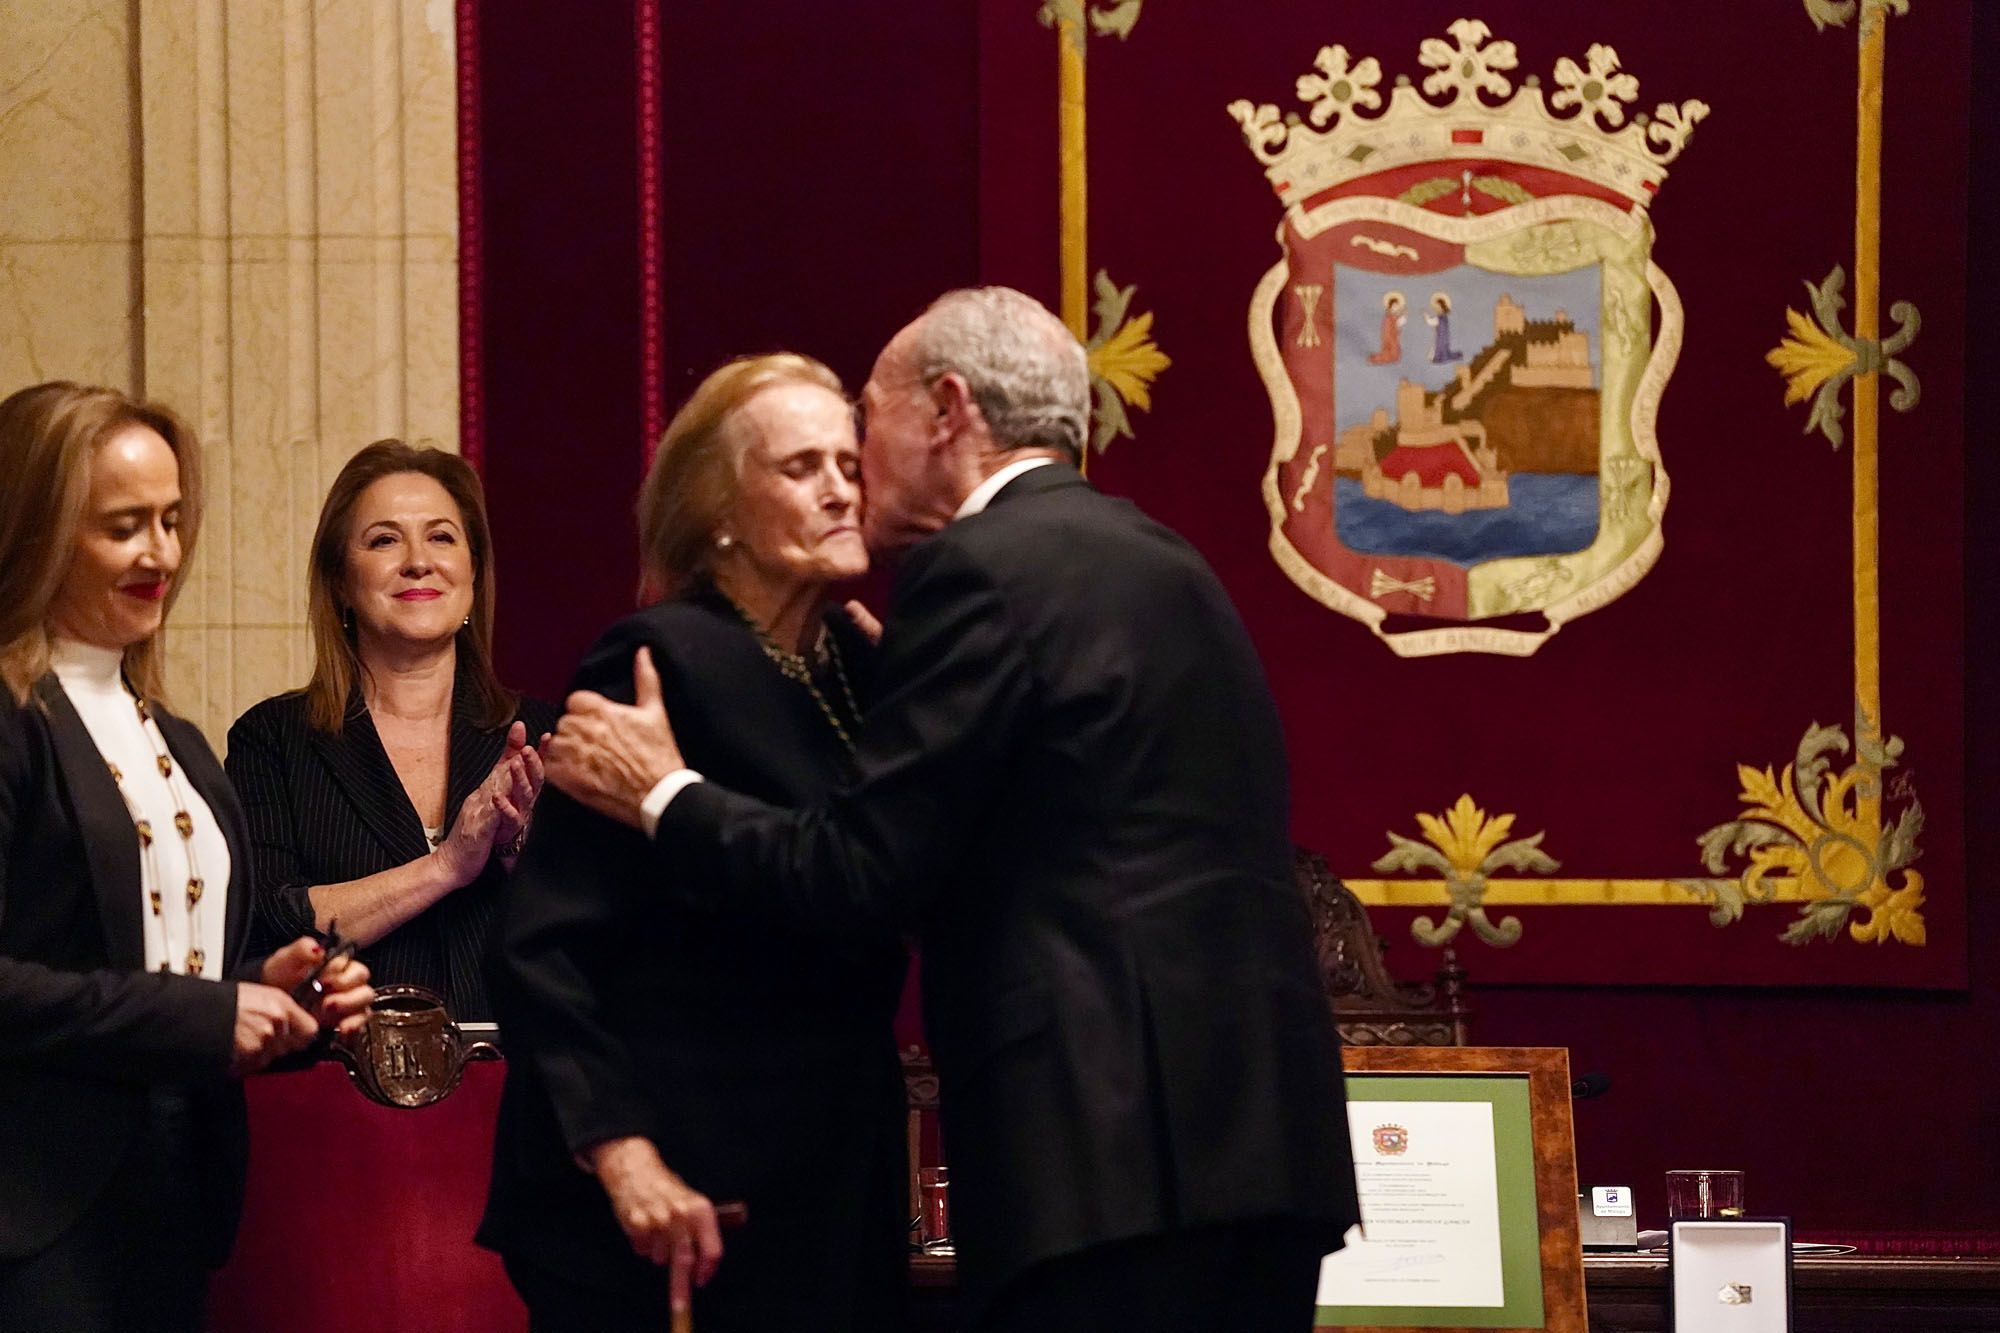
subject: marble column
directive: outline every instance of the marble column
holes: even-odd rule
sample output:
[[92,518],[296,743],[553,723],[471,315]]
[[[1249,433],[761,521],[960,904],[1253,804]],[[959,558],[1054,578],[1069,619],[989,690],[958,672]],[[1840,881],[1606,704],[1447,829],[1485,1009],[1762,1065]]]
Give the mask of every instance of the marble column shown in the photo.
[[219,744],[236,714],[261,697],[303,683],[311,660],[303,625],[304,563],[319,501],[334,472],[358,447],[386,435],[458,448],[456,124],[453,0],[39,0],[0,6],[0,394],[49,377],[105,383],[168,402],[192,420],[206,444],[209,515],[169,637],[171,698]]
[[130,0],[37,0],[5,6],[0,15],[0,395],[45,379],[66,378],[133,389],[140,381],[137,328],[140,301],[134,35]]
[[387,436],[457,448],[457,265],[453,13],[449,0],[144,0],[137,8],[143,321],[139,353],[143,391],[181,408],[207,445],[209,506],[197,564],[168,638],[174,701],[219,741],[234,717],[259,698],[303,684],[312,660],[304,628],[305,562],[320,500],[335,471],[361,445]]

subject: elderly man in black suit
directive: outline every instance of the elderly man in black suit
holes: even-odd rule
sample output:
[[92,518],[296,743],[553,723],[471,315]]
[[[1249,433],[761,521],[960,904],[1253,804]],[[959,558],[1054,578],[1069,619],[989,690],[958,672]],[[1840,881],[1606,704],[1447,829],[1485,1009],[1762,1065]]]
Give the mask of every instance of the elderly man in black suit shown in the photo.
[[647,832],[677,891],[719,910],[836,930],[900,919],[922,931],[925,1018],[940,1076],[962,1294],[975,1327],[987,1330],[1307,1330],[1319,1261],[1358,1217],[1335,1033],[1311,957],[1309,922],[1291,877],[1285,764],[1279,721],[1252,644],[1215,575],[1181,538],[1079,476],[1089,390],[1083,350],[1046,308],[1008,288],[950,292],[888,343],[862,393],[867,536],[877,551],[904,550],[881,648],[876,700],[857,738],[856,775],[811,808],[781,809],[706,781],[684,767],[643,652],[635,661],[635,705],[576,695],[549,749],[549,779],[578,799]]

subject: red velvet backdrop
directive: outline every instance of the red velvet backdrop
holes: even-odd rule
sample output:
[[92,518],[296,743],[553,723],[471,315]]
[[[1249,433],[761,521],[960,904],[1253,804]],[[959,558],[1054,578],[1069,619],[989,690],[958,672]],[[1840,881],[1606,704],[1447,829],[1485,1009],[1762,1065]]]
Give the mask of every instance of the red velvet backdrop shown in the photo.
[[[1515,836],[1544,830],[1563,877],[1665,880],[1702,874],[1695,837],[1738,814],[1736,765],[1788,764],[1809,722],[1852,724],[1849,458],[1812,435],[1763,356],[1785,332],[1784,312],[1837,261],[1853,273],[1855,45],[1853,29],[1817,33],[1798,4],[1682,6],[1715,22],[1662,22],[1654,9],[1571,0],[1330,6],[1321,0],[1262,0],[1254,6],[1148,5],[1127,40],[1093,38],[1088,55],[1090,268],[1132,285],[1173,363],[1154,387],[1156,407],[1094,467],[1093,477],[1186,534],[1217,566],[1259,642],[1288,726],[1298,840],[1326,852],[1337,874],[1367,878],[1389,830],[1416,837],[1415,811],[1442,812],[1462,793],[1517,818]],[[1601,41],[1639,78],[1638,108],[1698,97],[1713,105],[1653,203],[1654,255],[1686,305],[1686,342],[1660,411],[1659,442],[1673,485],[1660,564],[1625,597],[1569,626],[1528,659],[1473,653],[1404,660],[1301,592],[1271,559],[1260,482],[1271,450],[1271,411],[1243,330],[1251,290],[1281,254],[1272,237],[1283,212],[1224,107],[1239,97],[1303,113],[1293,86],[1324,43],[1381,59],[1384,94],[1398,75],[1423,76],[1417,44],[1468,12],[1519,47],[1516,84]],[[1923,406],[1908,418],[1883,409],[1882,630],[1885,709],[1929,814],[1919,866],[1929,884],[1930,946],[1791,948],[1775,940],[1797,909],[1775,904],[1720,932],[1698,907],[1520,908],[1526,937],[1507,951],[1461,941],[1467,964],[1481,980],[1955,986],[1964,984],[1961,671],[1961,441],[1966,119],[1970,5],[1935,2],[1890,27],[1885,134],[1884,297],[1920,306]],[[996,4],[982,51],[987,109],[981,152],[987,198],[1035,193],[1025,208],[984,211],[990,269],[1052,295],[1057,242],[1053,163],[1057,95],[1051,35]],[[1390,938],[1407,940],[1411,909],[1375,912]]]
[[639,18],[657,15],[660,309],[656,362],[669,411],[721,360],[747,352],[791,347],[816,354],[858,386],[885,337],[939,291],[976,278],[979,235],[975,26],[971,10],[886,4],[741,6],[655,3],[566,6],[484,5],[477,10],[483,275],[477,300],[485,402],[484,465],[505,597],[498,653],[513,682],[556,698],[589,640],[632,602],[637,560],[630,505],[651,448],[640,417],[649,374],[639,328],[641,281],[638,67]]
[[[1457,6],[1272,3],[1257,8],[1148,5],[1129,42],[1091,44],[1092,261],[1139,291],[1175,364],[1094,476],[1188,534],[1223,574],[1262,648],[1290,728],[1297,836],[1353,876],[1384,848],[1380,833],[1467,790],[1550,835],[1567,875],[1693,874],[1693,834],[1735,815],[1733,765],[1787,760],[1807,721],[1846,721],[1852,683],[1843,600],[1848,476],[1760,363],[1803,279],[1852,260],[1853,35],[1815,35],[1797,5],[1727,5],[1669,24],[1642,8],[1557,0],[1488,4],[1475,11],[1522,48],[1524,74],[1608,41],[1643,81],[1643,101],[1700,96],[1718,106],[1660,194],[1657,256],[1688,302],[1689,336],[1659,427],[1675,487],[1663,564],[1627,598],[1576,624],[1527,662],[1468,656],[1406,663],[1298,592],[1268,559],[1258,485],[1269,446],[1269,411],[1242,334],[1251,285],[1276,256],[1278,209],[1222,107],[1237,96],[1283,104],[1320,43],[1340,41],[1412,73],[1417,39],[1441,32]],[[1582,1179],[1637,1187],[1643,1221],[1659,1216],[1660,1172],[1677,1165],[1746,1165],[1755,1208],[1793,1213],[1805,1234],[1992,1228],[2000,1166],[2000,1077],[1989,1054],[2000,1023],[2000,912],[1965,867],[1991,865],[2000,837],[1967,814],[1995,792],[1996,761],[1962,738],[1992,733],[1994,667],[1963,654],[1968,628],[1996,629],[1990,607],[1962,599],[1959,526],[2000,499],[1992,451],[1958,451],[1966,182],[1993,166],[1990,136],[1963,161],[1968,52],[2000,35],[1995,14],[1937,0],[1891,26],[1884,298],[1917,301],[1926,329],[1909,358],[1924,378],[1925,406],[1911,419],[1884,414],[1884,672],[1890,729],[1905,736],[1931,816],[1921,867],[1937,886],[1924,958],[1841,943],[1799,955],[1769,944],[1785,909],[1769,909],[1718,937],[1698,910],[1609,908],[1524,912],[1540,952],[1587,960],[1597,979],[1763,975],[1791,988],[1517,984],[1477,989],[1479,1041],[1569,1046],[1574,1068],[1611,1074],[1610,1094],[1578,1109]],[[984,279],[1056,298],[1055,36],[1035,25],[1033,3],[696,6],[667,2],[660,20],[660,352],[666,406],[723,355],[782,345],[815,352],[856,382],[887,335],[938,289]],[[484,275],[477,293],[486,476],[501,547],[503,668],[513,682],[553,694],[593,632],[629,604],[634,561],[629,506],[645,451],[635,10],[603,6],[480,7],[479,181]],[[1531,701],[1479,715],[1452,753],[1398,750],[1360,700],[1374,684],[1416,681],[1447,695]],[[1397,968],[1415,975],[1433,964],[1385,913]],[[2000,574],[1990,539],[1967,547],[1973,588]],[[1489,982],[1522,965],[1468,945],[1472,974]],[[1957,982],[1964,990],[1858,988],[1839,981]],[[1708,751],[1691,764],[1684,734],[1698,717]],[[1971,290],[1991,290],[1991,258],[1977,252]],[[1993,235],[1991,203],[1980,199],[1970,234]],[[1946,493],[1928,508],[1909,499],[1927,478]]]

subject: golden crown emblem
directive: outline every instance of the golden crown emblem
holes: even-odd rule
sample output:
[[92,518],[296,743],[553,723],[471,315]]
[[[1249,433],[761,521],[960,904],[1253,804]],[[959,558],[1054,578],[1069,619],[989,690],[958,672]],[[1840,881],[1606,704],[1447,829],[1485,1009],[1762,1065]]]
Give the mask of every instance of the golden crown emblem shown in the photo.
[[1295,207],[1346,183],[1404,167],[1457,158],[1487,163],[1502,161],[1585,179],[1630,201],[1636,212],[1646,210],[1709,107],[1699,100],[1658,104],[1651,114],[1629,112],[1640,87],[1609,45],[1592,44],[1581,64],[1565,56],[1553,69],[1554,91],[1545,98],[1538,76],[1527,75],[1517,87],[1508,74],[1520,64],[1514,42],[1496,40],[1484,21],[1460,18],[1446,28],[1450,39],[1425,38],[1418,59],[1430,72],[1418,87],[1407,74],[1397,76],[1384,104],[1382,63],[1373,56],[1355,61],[1343,45],[1324,46],[1295,87],[1307,113],[1281,114],[1277,106],[1238,99],[1228,107],[1283,204]]

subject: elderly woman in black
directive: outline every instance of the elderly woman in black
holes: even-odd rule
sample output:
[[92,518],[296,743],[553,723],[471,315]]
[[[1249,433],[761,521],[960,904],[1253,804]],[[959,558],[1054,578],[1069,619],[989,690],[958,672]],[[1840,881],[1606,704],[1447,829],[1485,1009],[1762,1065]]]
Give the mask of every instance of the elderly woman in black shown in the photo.
[[265,958],[247,953],[252,859],[239,805],[202,735],[163,706],[160,630],[183,577],[202,512],[197,440],[169,410],[109,390],[53,381],[0,401],[0,975],[0,1330],[195,1330],[201,1324],[208,1274],[231,1249],[242,1199],[247,1139],[239,1077],[307,1046],[325,1023],[355,1028],[372,998],[364,965],[345,960],[326,966],[310,1013],[291,995],[325,963],[321,942],[302,934]]
[[[809,1327],[822,1333],[890,1333],[902,1326],[907,1266],[904,1090],[891,1027],[905,964],[893,935],[832,942],[700,916],[673,906],[641,836],[553,792],[546,794],[504,910],[495,992],[509,1063],[482,1242],[501,1252],[537,1330],[663,1330],[688,1284],[692,1259],[671,1234],[673,1210],[697,1208],[713,1242],[711,1199],[747,1203],[748,1219],[692,1307],[700,1333]],[[866,571],[852,412],[830,370],[809,358],[777,354],[734,362],[708,377],[669,426],[638,500],[645,583],[665,599],[614,625],[585,658],[577,686],[632,698],[634,649],[648,647],[689,760],[711,776],[774,801],[812,801],[844,773],[870,679],[873,645],[829,599],[835,586]]]
[[340,470],[323,504],[308,562],[308,618],[314,646],[314,672],[304,689],[264,700],[240,717],[229,733],[228,774],[244,800],[260,877],[259,923],[272,939],[333,926],[358,943],[378,985],[415,984],[438,993],[457,1020],[491,1019],[483,968],[493,921],[541,783],[540,759],[530,743],[555,725],[556,709],[503,688],[490,660],[495,578],[482,489],[471,466],[456,455],[386,439],[363,448]]

